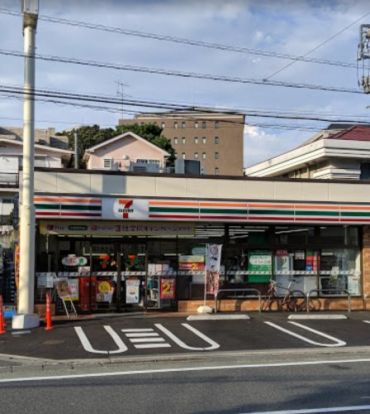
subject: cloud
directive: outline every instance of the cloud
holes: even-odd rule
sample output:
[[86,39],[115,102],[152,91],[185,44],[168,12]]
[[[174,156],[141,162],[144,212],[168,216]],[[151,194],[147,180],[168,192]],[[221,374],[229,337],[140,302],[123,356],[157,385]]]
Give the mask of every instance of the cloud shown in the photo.
[[283,131],[285,132],[267,132],[259,127],[246,125],[244,129],[244,166],[250,166],[264,160],[274,157],[295,147],[306,139],[308,139],[311,134],[307,132]]

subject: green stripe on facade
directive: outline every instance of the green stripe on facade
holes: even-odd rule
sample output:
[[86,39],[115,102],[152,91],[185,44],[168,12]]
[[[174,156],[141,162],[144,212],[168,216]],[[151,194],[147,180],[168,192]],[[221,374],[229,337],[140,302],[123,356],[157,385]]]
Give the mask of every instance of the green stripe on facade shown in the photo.
[[350,216],[359,217],[368,217],[370,216],[370,212],[351,212],[345,211],[347,212],[341,212],[341,216],[346,217],[352,217]]
[[199,209],[197,208],[177,208],[167,207],[169,208],[163,207],[149,207],[149,212],[151,213],[155,212],[162,213],[199,213]]
[[35,208],[41,210],[59,210],[60,208],[60,204],[35,204]]
[[208,209],[201,208],[200,211],[200,213],[206,214],[204,213],[210,214],[214,213],[215,214],[227,214],[246,215],[248,214],[248,210],[244,209],[236,210],[238,209],[218,209],[206,208]]

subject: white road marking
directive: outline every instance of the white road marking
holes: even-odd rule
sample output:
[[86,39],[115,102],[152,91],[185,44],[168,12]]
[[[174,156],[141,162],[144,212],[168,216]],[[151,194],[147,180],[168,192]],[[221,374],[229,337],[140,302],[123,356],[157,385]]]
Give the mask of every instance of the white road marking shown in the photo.
[[116,354],[125,352],[128,349],[118,334],[109,326],[104,325],[104,328],[112,338],[116,345],[117,345],[117,349],[112,351],[102,350],[97,350],[93,348],[89,340],[85,334],[82,328],[78,326],[74,327],[75,331],[81,342],[81,343],[86,351],[91,353],[104,354],[108,355],[109,354]]
[[136,332],[152,332],[155,330],[152,328],[134,328],[130,329],[122,329],[121,331],[125,333]]
[[220,345],[211,339],[195,328],[186,323],[182,323],[182,327],[183,326],[194,333],[194,334],[202,339],[211,346],[205,347],[193,347],[186,344],[179,338],[161,324],[156,323],[155,326],[169,337],[173,341],[179,346],[184,349],[198,351],[206,351],[218,349]]
[[131,343],[146,343],[153,342],[151,343],[158,342],[165,342],[165,339],[161,337],[157,337],[159,338],[134,338],[130,339]]
[[254,412],[242,413],[245,414],[310,414],[333,413],[344,412],[355,411],[359,411],[370,410],[370,405],[361,405],[357,406],[336,407],[322,408],[308,409],[288,410],[272,411]]
[[321,343],[310,339],[304,336],[298,334],[272,322],[266,321],[264,323],[287,334],[297,338],[303,341],[313,345],[324,347],[337,347],[346,345],[346,343],[345,342],[338,339],[325,334],[321,332],[307,327],[301,324],[299,324],[295,322],[290,322],[288,323],[294,324],[317,334],[317,335],[329,338],[335,342],[330,344],[326,343]]
[[158,348],[167,348],[171,347],[171,345],[167,343],[163,343],[153,344],[147,343],[149,344],[141,344],[135,345],[135,348],[140,349]]
[[[331,340],[335,343],[337,343],[336,347],[337,346],[345,346],[346,344],[346,342],[320,331],[314,329],[300,323],[296,322],[289,321],[288,323],[292,324],[301,328],[309,331],[314,333],[318,335],[326,338]],[[334,345],[325,345],[328,346],[336,346]]]
[[159,334],[155,332],[151,332],[153,333],[126,333],[126,335],[128,338],[139,337],[152,337],[159,336]]
[[364,323],[370,324],[370,321],[368,320],[363,320]]
[[127,371],[76,374],[72,375],[49,376],[10,378],[0,379],[0,383],[30,382],[35,381],[66,380],[71,379],[95,378],[104,377],[129,376],[134,375],[157,374],[184,372],[214,371],[221,370],[249,369],[266,368],[296,367],[307,366],[339,364],[370,363],[370,358],[365,358],[363,359],[326,360],[288,362],[278,363],[256,364],[251,364],[219,366],[189,367],[158,369]]

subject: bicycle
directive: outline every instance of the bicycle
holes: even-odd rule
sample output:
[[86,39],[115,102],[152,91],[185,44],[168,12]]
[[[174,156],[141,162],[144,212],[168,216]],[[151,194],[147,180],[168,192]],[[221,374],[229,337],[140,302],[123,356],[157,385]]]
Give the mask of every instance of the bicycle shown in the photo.
[[[276,281],[270,280],[269,288],[268,289],[267,294],[261,306],[261,311],[271,311],[275,302],[278,311],[288,311],[292,312],[305,311],[307,310],[307,303],[305,294],[300,290],[296,289],[292,289],[296,280],[291,278],[287,287],[280,286]],[[286,290],[286,294],[282,297],[277,294],[277,288],[281,289]],[[309,302],[309,310],[313,310],[314,308],[313,304]],[[311,299],[308,301],[311,302]]]

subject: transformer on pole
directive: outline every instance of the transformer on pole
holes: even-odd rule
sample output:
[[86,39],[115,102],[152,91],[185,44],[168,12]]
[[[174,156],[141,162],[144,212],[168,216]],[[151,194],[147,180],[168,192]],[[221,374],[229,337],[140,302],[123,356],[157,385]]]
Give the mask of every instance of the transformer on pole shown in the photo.
[[358,55],[357,59],[358,65],[358,80],[359,86],[363,88],[365,94],[370,93],[370,24],[364,24],[360,26],[360,36],[358,48]]

